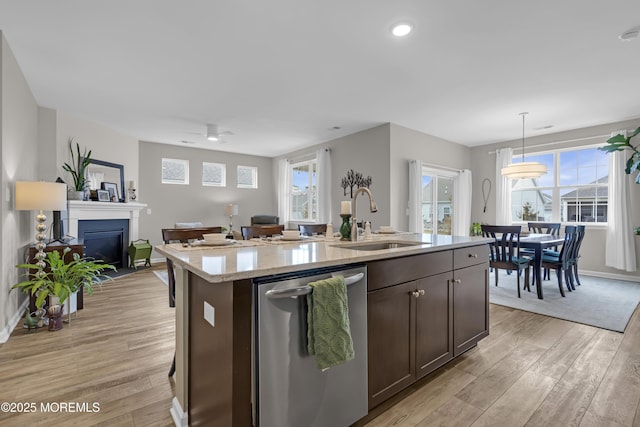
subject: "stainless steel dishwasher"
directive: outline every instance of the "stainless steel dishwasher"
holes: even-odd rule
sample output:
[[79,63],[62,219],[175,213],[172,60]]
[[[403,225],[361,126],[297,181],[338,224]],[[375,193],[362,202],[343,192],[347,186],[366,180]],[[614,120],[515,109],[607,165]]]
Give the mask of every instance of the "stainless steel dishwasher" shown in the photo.
[[[255,347],[254,372],[255,383],[254,396],[256,425],[263,427],[313,427],[346,427],[367,414],[367,336],[366,265],[351,265],[309,271],[301,274],[274,276],[253,281],[257,304],[254,328]],[[311,293],[311,288],[307,283],[331,277],[333,275],[342,275],[347,285],[349,318],[355,355],[354,359],[324,371],[317,367],[315,357],[307,353],[307,307],[305,295]]]

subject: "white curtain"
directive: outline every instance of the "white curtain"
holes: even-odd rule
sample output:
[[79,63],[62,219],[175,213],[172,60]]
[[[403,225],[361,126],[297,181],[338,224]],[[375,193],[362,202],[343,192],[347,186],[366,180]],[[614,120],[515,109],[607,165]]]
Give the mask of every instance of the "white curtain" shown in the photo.
[[317,164],[317,200],[318,204],[317,223],[324,224],[331,222],[332,215],[331,208],[332,204],[331,189],[331,160],[330,149],[322,148],[317,150],[316,154]]
[[511,179],[504,176],[502,176],[501,169],[509,165],[513,156],[513,149],[509,147],[497,150],[496,151],[496,215],[495,224],[502,225],[509,225],[512,223],[511,210]]
[[287,228],[289,227],[290,216],[290,188],[289,159],[280,159],[278,166],[278,215],[282,224]]
[[409,196],[408,200],[409,218],[408,230],[413,233],[423,233],[422,202],[422,162],[419,160],[409,160]]
[[472,174],[470,170],[461,170],[455,181],[454,188],[454,197],[453,204],[454,208],[453,229],[452,231],[453,235],[462,236],[469,236],[471,221],[472,184]]
[[[612,152],[609,158],[609,181],[608,212],[605,254],[605,265],[614,268],[631,272],[636,271],[636,264],[635,245],[631,221],[631,208],[629,192],[629,178],[625,172],[626,164],[626,152]],[[612,133],[612,137],[618,134],[626,135],[626,131]]]

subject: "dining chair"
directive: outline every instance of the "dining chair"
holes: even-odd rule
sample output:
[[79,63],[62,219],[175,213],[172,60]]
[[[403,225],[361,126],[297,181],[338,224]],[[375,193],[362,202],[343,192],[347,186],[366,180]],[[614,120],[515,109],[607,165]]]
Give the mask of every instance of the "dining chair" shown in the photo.
[[[186,243],[191,240],[203,239],[203,234],[216,233],[222,233],[222,226],[216,226],[214,227],[184,228],[168,228],[162,229],[162,239],[165,244],[176,242]],[[173,263],[168,257],[166,261],[168,277],[169,307],[175,307],[175,277]],[[170,377],[175,373],[175,352],[172,364],[168,376]]]
[[[533,233],[540,234],[549,234],[555,236],[560,235],[561,223],[535,222],[528,222],[528,230]],[[550,280],[550,269],[544,269],[544,273],[543,280]],[[533,255],[533,250],[523,249],[522,252],[527,255]],[[544,249],[545,252],[547,252],[551,249]],[[557,251],[557,247],[551,250]]]
[[250,218],[251,223],[252,227],[254,225],[278,225],[279,223],[279,217],[276,215],[269,215],[261,214],[259,215],[255,215]]
[[314,235],[312,234],[317,234],[326,233],[326,229],[327,225],[325,224],[299,224],[298,227],[301,235],[310,236]]
[[481,230],[484,237],[492,238],[494,241],[489,243],[490,255],[490,267],[495,270],[495,286],[498,286],[499,269],[517,272],[517,283],[518,297],[521,298],[520,285],[520,275],[523,270],[525,273],[525,289],[530,290],[529,283],[529,270],[531,258],[522,256],[520,252],[520,240],[521,226],[482,225]]
[[571,257],[574,247],[577,242],[578,236],[577,226],[565,226],[564,242],[560,251],[557,255],[550,253],[543,253],[541,261],[542,267],[556,270],[558,282],[559,290],[562,297],[565,297],[562,281],[563,275],[565,280],[565,285],[568,291],[572,292],[571,277]]
[[572,252],[569,257],[570,269],[570,275],[571,283],[572,290],[575,290],[575,284],[581,286],[578,273],[578,260],[580,256],[580,249],[586,230],[586,225],[577,225],[577,237],[574,243],[572,248]]
[[268,226],[241,226],[241,230],[242,234],[244,240],[249,240],[253,238],[262,236],[266,236],[270,237],[276,235],[280,235],[284,229],[284,225],[274,225]]

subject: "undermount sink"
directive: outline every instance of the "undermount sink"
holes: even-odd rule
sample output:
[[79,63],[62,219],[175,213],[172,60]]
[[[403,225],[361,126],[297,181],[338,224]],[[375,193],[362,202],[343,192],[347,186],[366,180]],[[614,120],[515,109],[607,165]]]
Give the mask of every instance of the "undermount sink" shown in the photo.
[[426,242],[418,242],[396,241],[380,241],[378,242],[361,242],[349,243],[337,246],[334,247],[338,247],[348,249],[366,251],[384,250],[389,249],[417,246],[429,244]]

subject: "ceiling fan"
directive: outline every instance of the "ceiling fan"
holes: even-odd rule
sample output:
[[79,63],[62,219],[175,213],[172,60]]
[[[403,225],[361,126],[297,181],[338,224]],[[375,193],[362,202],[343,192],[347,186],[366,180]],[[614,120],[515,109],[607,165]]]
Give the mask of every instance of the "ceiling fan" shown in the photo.
[[217,125],[215,124],[207,124],[207,127],[206,138],[211,141],[215,141],[224,142],[222,139],[223,136],[229,136],[234,135],[234,133],[230,131],[224,131],[220,132]]

